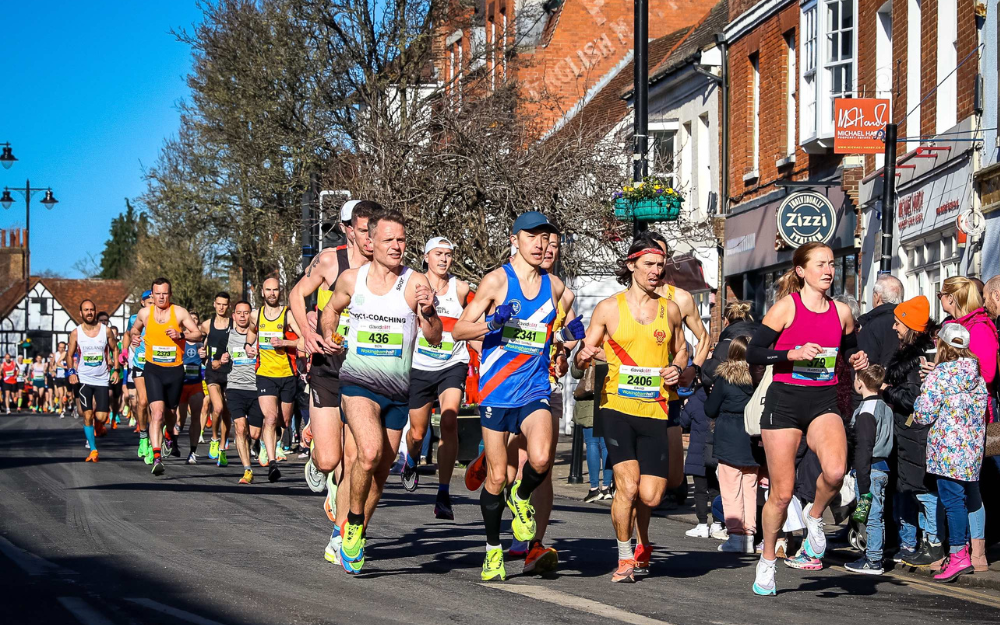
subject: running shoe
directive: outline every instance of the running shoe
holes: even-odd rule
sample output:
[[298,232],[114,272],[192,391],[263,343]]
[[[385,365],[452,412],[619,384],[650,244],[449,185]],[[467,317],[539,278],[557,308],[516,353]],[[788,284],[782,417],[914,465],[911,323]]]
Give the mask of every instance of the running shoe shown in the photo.
[[645,545],[640,542],[636,545],[634,553],[634,575],[647,575],[649,572],[650,562],[653,549],[651,545]]
[[509,557],[518,558],[526,557],[529,550],[529,546],[528,541],[520,541],[515,538],[507,554]]
[[197,463],[197,456],[194,452],[190,452],[188,457],[186,461],[187,464],[192,465],[198,464]]
[[118,429],[119,425],[118,419],[115,419],[111,421],[111,429],[116,430]]
[[154,453],[151,445],[147,445],[146,454],[143,458],[144,462],[148,465],[152,465],[154,460]]
[[281,472],[278,468],[276,463],[273,463],[268,469],[268,481],[273,483],[279,480],[281,476]]
[[696,538],[709,538],[709,526],[704,523],[699,523],[694,527],[686,531],[685,534],[686,536]]
[[213,459],[217,459],[219,454],[218,455],[219,449],[219,441],[215,439],[211,439],[209,447],[209,458]]
[[331,522],[336,523],[336,499],[338,487],[335,481],[335,472],[331,471],[327,476],[326,480],[327,484],[326,495],[323,506],[326,514],[328,518]]
[[896,563],[903,563],[914,557],[918,552],[916,548],[904,545],[900,547],[896,554],[894,555],[893,560]]
[[339,532],[339,528],[335,527],[334,531],[325,549],[324,554],[325,560],[336,565],[342,565],[340,551],[342,540]]
[[276,444],[276,462],[283,462],[287,461],[286,453],[282,446]]
[[243,476],[240,480],[238,484],[253,484],[253,473],[251,469],[245,469]]
[[502,581],[506,579],[506,572],[504,564],[502,547],[495,547],[488,550],[484,562],[482,569],[481,576],[481,581],[491,581],[498,578]]
[[172,457],[178,458],[182,456],[179,449],[179,443],[176,441],[171,441],[169,452],[169,455]]
[[558,553],[554,548],[543,546],[540,541],[536,541],[529,550],[526,556],[523,571],[526,574],[537,574],[542,575],[554,572],[558,565]]
[[95,436],[99,437],[103,437],[107,435],[107,430],[105,426],[102,422],[98,421],[95,424]]
[[135,418],[130,416],[129,421],[129,427],[133,427],[133,428],[137,426],[137,422]]
[[267,467],[269,463],[268,456],[265,445],[261,444],[259,449],[258,456],[258,463],[263,467]]
[[211,416],[207,416],[205,424],[205,428],[211,428],[213,423],[212,420]]
[[349,522],[345,522],[342,535],[342,540],[340,552],[341,559],[345,569],[349,573],[357,573],[360,569],[359,567],[357,571],[350,570],[354,567],[348,567],[348,563],[363,561],[364,557],[364,553],[363,524],[352,524]]
[[611,580],[614,583],[634,583],[635,581],[634,560],[625,559],[619,560],[617,569],[613,574]]
[[448,520],[454,520],[454,514],[449,494],[447,492],[439,491],[436,500],[434,510],[434,514],[437,519]]
[[809,570],[811,571],[823,569],[822,560],[809,556],[804,547],[794,556],[784,560],[785,565],[791,568],[801,570]]
[[713,522],[709,529],[709,536],[714,539],[719,540],[728,540],[728,533],[726,527],[720,523]]
[[98,461],[98,451],[96,450],[91,450],[89,454],[85,460],[85,462],[92,462],[97,463]]
[[306,447],[310,446],[313,439],[310,424],[307,424],[302,430],[301,438],[302,442]]
[[803,543],[803,551],[812,558],[822,559],[825,554],[827,543],[825,533],[825,521],[822,519],[815,519],[809,514],[805,514],[805,522],[807,531],[807,535]]
[[154,476],[158,476],[163,474],[165,470],[164,466],[161,459],[155,459],[153,462],[151,471]]
[[161,455],[165,457],[172,455],[171,452],[174,445],[170,439],[164,438],[161,444]]
[[874,563],[868,560],[867,556],[862,556],[861,558],[853,562],[845,564],[845,568],[849,571],[859,573],[871,575],[882,575],[884,571],[881,564]]
[[465,484],[468,490],[473,492],[479,489],[487,476],[487,467],[485,461],[485,455],[483,452],[467,467],[465,477]]
[[521,481],[517,480],[510,490],[507,500],[507,504],[513,515],[512,524],[512,530],[515,537],[519,540],[530,541],[535,537],[536,525],[534,518],[535,511],[529,500],[520,499],[517,494]]
[[584,503],[591,503],[600,500],[602,497],[602,491],[598,488],[591,488],[586,495],[583,500]]
[[756,566],[756,572],[755,581],[752,587],[754,593],[761,596],[771,596],[776,595],[775,568],[776,561],[769,563],[762,558],[760,558]]
[[228,459],[225,450],[220,449],[217,460],[217,467],[224,467],[228,466]]
[[404,462],[400,475],[401,481],[404,488],[407,492],[413,492],[417,489],[419,482],[419,478],[415,466],[410,466],[408,457]]

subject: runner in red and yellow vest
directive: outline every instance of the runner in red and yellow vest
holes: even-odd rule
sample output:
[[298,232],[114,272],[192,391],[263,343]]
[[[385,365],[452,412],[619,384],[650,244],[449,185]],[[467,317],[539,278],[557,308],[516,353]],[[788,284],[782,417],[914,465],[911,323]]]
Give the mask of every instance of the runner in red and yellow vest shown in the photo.
[[[600,302],[595,311],[582,346],[576,356],[576,367],[582,370],[590,366],[595,355],[603,352],[610,368],[601,396],[599,416],[608,448],[608,464],[612,466],[616,484],[638,484],[630,497],[618,492],[612,505],[612,520],[618,541],[618,568],[612,576],[613,582],[634,581],[635,571],[648,572],[651,550],[648,532],[651,512],[660,502],[667,488],[670,464],[668,438],[669,401],[677,396],[673,390],[688,359],[679,306],[656,293],[657,285],[666,255],[651,237],[643,235],[634,242],[615,273],[627,290]],[[633,554],[631,543],[633,517],[638,535],[638,546]]]
[[[130,331],[132,345],[138,349],[145,342],[145,362],[143,374],[150,413],[148,437],[153,451],[152,471],[153,475],[161,475],[165,471],[161,459],[161,443],[165,454],[180,457],[177,441],[172,440],[173,426],[184,383],[183,355],[186,341],[199,342],[204,337],[187,309],[171,304],[171,284],[166,278],[158,278],[152,285],[153,304],[139,311]],[[166,424],[166,435],[162,433]]]

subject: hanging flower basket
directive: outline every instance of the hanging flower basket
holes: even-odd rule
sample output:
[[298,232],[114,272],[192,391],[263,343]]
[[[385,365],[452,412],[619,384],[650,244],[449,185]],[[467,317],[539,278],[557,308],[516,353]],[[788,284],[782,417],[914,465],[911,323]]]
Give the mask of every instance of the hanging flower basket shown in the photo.
[[614,199],[614,211],[616,219],[623,221],[631,221],[635,219],[641,221],[676,221],[679,217],[680,209],[684,199],[662,181],[654,177],[648,177],[643,181],[635,184],[629,183],[623,186],[622,191],[616,193]]

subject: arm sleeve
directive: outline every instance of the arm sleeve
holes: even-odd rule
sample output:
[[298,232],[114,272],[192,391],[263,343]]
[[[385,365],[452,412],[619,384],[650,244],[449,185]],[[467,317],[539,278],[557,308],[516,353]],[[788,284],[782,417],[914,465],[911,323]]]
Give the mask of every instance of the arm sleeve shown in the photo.
[[778,332],[767,326],[762,326],[754,335],[748,345],[746,357],[749,364],[761,364],[765,365],[788,360],[788,350],[776,350],[772,348],[779,336]]
[[854,453],[853,466],[856,472],[859,492],[863,494],[871,493],[871,461],[876,435],[876,422],[874,416],[870,413],[860,413],[855,420],[855,431],[856,441]]
[[713,388],[704,406],[705,414],[710,418],[716,418],[719,414],[725,390],[727,384],[726,380],[719,378]]
[[842,336],[841,347],[843,358],[846,360],[859,351],[859,340],[856,332]]

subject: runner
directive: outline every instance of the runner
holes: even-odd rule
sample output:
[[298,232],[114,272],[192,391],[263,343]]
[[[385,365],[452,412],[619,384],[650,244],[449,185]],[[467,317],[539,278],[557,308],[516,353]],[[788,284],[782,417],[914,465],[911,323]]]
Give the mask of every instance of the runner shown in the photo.
[[68,396],[67,369],[68,367],[66,350],[67,346],[65,342],[59,342],[57,346],[57,351],[55,355],[55,374],[54,378],[55,394],[55,398],[57,409],[60,413],[60,418],[65,418],[69,411],[69,405],[71,400]]
[[110,364],[116,362],[118,354],[111,330],[105,325],[96,321],[96,307],[91,300],[87,299],[80,303],[80,310],[83,323],[70,332],[68,343],[68,372],[71,382],[80,384],[79,397],[84,419],[84,430],[90,452],[85,462],[97,462],[99,454],[96,446],[95,431],[95,422],[102,423],[109,418],[109,383],[117,382],[119,375],[117,369],[109,372]]
[[[483,580],[506,579],[506,573],[500,541],[500,527],[503,510],[502,495],[507,478],[507,443],[511,435],[524,434],[528,457],[521,476],[508,490],[507,505],[514,515],[512,526],[515,539],[531,543],[536,534],[535,511],[530,501],[531,493],[543,483],[552,465],[553,431],[549,400],[551,389],[548,378],[553,324],[557,314],[557,306],[566,291],[562,281],[540,269],[551,236],[559,233],[540,212],[531,211],[520,215],[514,222],[510,240],[516,250],[509,263],[485,276],[475,297],[464,310],[453,331],[454,340],[483,340],[480,389],[481,398],[480,409],[487,475],[480,498],[487,539],[487,553],[481,576]],[[563,332],[565,340],[581,339],[584,333],[582,322],[575,318]],[[486,313],[493,313],[484,321],[479,321]]]
[[[682,326],[682,314],[678,306],[656,292],[666,255],[650,236],[642,236],[633,242],[616,272],[617,280],[628,289],[600,302],[596,308],[583,345],[576,355],[576,366],[582,370],[591,365],[594,355],[603,350],[609,367],[601,398],[601,417],[608,448],[608,464],[612,466],[616,488],[612,505],[612,521],[618,543],[618,567],[612,576],[612,582],[635,582],[635,574],[648,572],[652,546],[648,535],[650,511],[660,504],[668,485],[669,468],[668,427],[669,409],[667,402],[676,398],[675,385],[689,359]],[[633,522],[637,529],[637,547],[634,553],[631,542]]]
[[31,366],[31,376],[34,395],[33,406],[33,411],[37,413],[43,412],[45,407],[44,403],[45,401],[46,382],[45,378],[46,372],[46,364],[41,354],[35,356]]
[[[152,285],[153,304],[139,311],[131,330],[132,345],[138,347],[145,341],[145,361],[143,375],[150,411],[150,423],[149,442],[153,451],[152,474],[163,475],[164,469],[161,457],[161,444],[164,438],[164,426],[179,403],[184,379],[183,360],[185,340],[199,341],[203,336],[186,309],[171,304],[171,283],[165,278],[157,278]],[[143,328],[149,328],[143,339]]]
[[[226,387],[225,382],[226,376],[208,365],[205,375],[211,411],[214,416],[211,427],[212,433],[209,450],[209,458],[217,460],[217,466],[224,466],[219,457],[220,447],[225,448],[232,422],[225,398]],[[212,319],[204,321],[200,328],[205,338],[208,362],[212,362],[217,354],[224,350],[233,324],[229,311],[231,298],[228,292],[223,291],[216,294],[213,304],[216,313]]]
[[[148,465],[153,464],[153,454],[148,435],[149,413],[149,408],[144,375],[146,348],[144,342],[146,330],[143,326],[140,332],[140,340],[137,344],[133,336],[128,342],[130,355],[129,361],[130,373],[130,379],[135,389],[135,404],[132,412],[135,418],[140,439],[137,454]],[[152,290],[146,290],[141,294],[140,301],[141,310],[148,308],[152,303]],[[128,333],[131,337],[138,314],[133,314],[130,318],[128,326]]]
[[[190,464],[197,464],[197,450],[201,433],[201,421],[202,408],[205,398],[203,387],[203,376],[202,364],[204,351],[201,347],[201,343],[185,340],[183,361],[184,377],[177,418],[178,425],[181,430],[189,413],[192,421],[188,424],[190,449],[186,462]],[[171,451],[173,456],[179,457],[179,441],[175,441]],[[198,320],[197,315],[192,313],[191,316],[197,325]]]
[[[254,481],[251,463],[248,418],[254,406],[258,403],[255,349],[251,347],[256,343],[256,336],[250,327],[251,305],[242,299],[234,308],[232,318],[233,326],[225,332],[225,345],[220,344],[216,335],[212,341],[215,350],[211,360],[211,367],[217,388],[225,389],[226,405],[233,421],[234,435],[237,449],[244,472],[239,484],[250,484]],[[225,456],[225,451],[220,449],[219,454],[220,463]]]
[[795,481],[795,458],[804,433],[808,447],[817,454],[822,471],[817,480],[813,506],[805,517],[807,534],[800,555],[785,561],[789,567],[810,570],[821,569],[826,546],[822,514],[841,486],[847,462],[847,444],[844,423],[838,408],[836,363],[839,351],[857,371],[868,367],[865,352],[858,351],[853,316],[848,305],[828,299],[827,292],[832,285],[835,272],[833,251],[823,243],[808,243],[795,250],[792,268],[785,276],[793,286],[791,295],[779,299],[763,318],[763,327],[756,332],[747,349],[747,362],[774,366],[773,382],[767,390],[760,426],[767,463],[770,489],[762,514],[764,544],[752,590],[759,595],[775,595],[775,547],[777,535],[785,520]]
[[[340,555],[343,568],[349,573],[359,573],[365,561],[365,529],[371,519],[396,455],[408,414],[407,405],[412,359],[418,324],[430,344],[441,344],[442,323],[434,307],[432,291],[425,277],[402,264],[405,247],[405,228],[402,215],[395,211],[384,211],[369,219],[373,248],[373,262],[340,274],[333,295],[324,309],[322,335],[334,337],[325,348],[328,353],[338,354],[348,347],[340,373],[343,417],[352,435],[346,439],[345,456],[356,454],[357,459],[350,468],[350,500],[343,529]],[[349,306],[351,311],[347,339],[335,333],[340,313]]]
[[265,280],[262,285],[263,307],[257,311],[256,330],[259,340],[257,355],[257,386],[260,408],[264,416],[262,439],[266,457],[260,459],[262,466],[268,466],[268,481],[273,482],[279,480],[281,474],[277,466],[278,462],[284,460],[284,452],[277,443],[278,439],[279,415],[282,427],[289,427],[295,400],[296,381],[293,357],[298,342],[287,338],[289,331],[302,335],[293,316],[289,315],[288,307],[279,304],[281,292],[280,284],[277,278],[272,277]]
[[461,314],[470,291],[469,284],[448,273],[453,261],[453,243],[444,237],[434,237],[427,242],[424,249],[424,259],[427,265],[426,279],[435,293],[434,302],[441,319],[443,330],[440,344],[432,344],[419,332],[413,358],[409,395],[409,413],[410,425],[406,439],[407,453],[400,476],[405,489],[411,492],[417,489],[416,460],[420,455],[429,424],[434,401],[438,400],[441,417],[440,428],[441,435],[438,450],[438,490],[434,510],[435,518],[453,520],[454,516],[449,490],[458,450],[458,411],[462,402],[470,357],[466,343],[453,339],[451,331]]
[[28,400],[30,404],[31,386],[30,381],[28,378],[27,371],[31,361],[26,360],[18,364],[16,383],[18,388],[17,395],[17,410],[20,411],[25,401]]
[[[321,334],[323,311],[332,296],[334,286],[340,275],[349,269],[360,267],[370,261],[372,253],[368,227],[369,220],[381,207],[374,202],[353,200],[344,204],[341,210],[341,226],[347,241],[345,246],[324,249],[315,257],[300,280],[289,293],[289,304],[298,326],[305,329],[304,338],[305,349],[312,355],[308,381],[310,389],[309,430],[313,442],[309,457],[314,467],[326,475],[327,489],[324,506],[327,517],[336,525],[324,553],[325,560],[339,564],[340,534],[337,518],[338,495],[348,496],[349,487],[339,493],[335,471],[343,459],[343,425],[340,412],[340,385],[339,374],[344,358],[343,354],[335,354],[337,347]],[[348,334],[349,310],[345,309],[340,315],[336,331],[342,337]],[[312,321],[306,310],[306,300],[315,291],[317,295],[316,319]]]
[[10,353],[6,353],[1,367],[0,368],[0,377],[2,377],[4,406],[7,414],[11,415],[11,403],[16,405],[19,392],[17,381],[19,368],[16,362],[12,357]]

